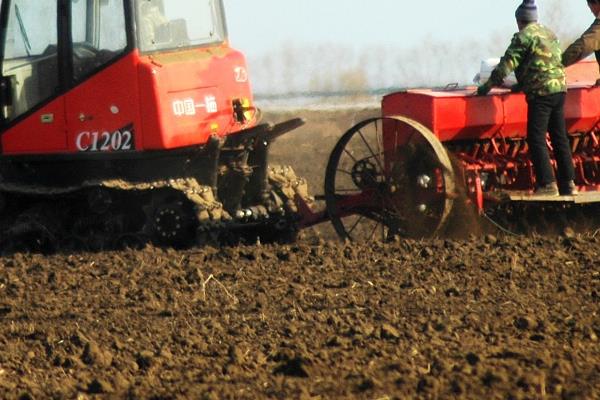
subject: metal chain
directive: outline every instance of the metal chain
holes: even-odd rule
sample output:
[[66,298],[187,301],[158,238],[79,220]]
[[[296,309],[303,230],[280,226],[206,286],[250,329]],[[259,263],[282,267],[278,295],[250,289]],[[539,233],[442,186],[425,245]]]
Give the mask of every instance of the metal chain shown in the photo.
[[520,235],[511,231],[506,228],[505,228],[495,221],[484,212],[483,215],[483,217],[489,221],[491,223],[497,228],[503,232],[509,235],[517,237],[520,236]]

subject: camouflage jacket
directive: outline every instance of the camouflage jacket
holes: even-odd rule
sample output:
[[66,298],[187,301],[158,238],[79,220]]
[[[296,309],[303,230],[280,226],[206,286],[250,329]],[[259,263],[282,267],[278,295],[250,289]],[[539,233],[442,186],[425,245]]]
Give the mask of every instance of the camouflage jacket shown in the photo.
[[583,35],[566,49],[562,56],[562,62],[565,67],[569,66],[585,58],[594,52],[596,53],[596,57],[600,62],[600,18],[597,18],[587,31],[584,32]]
[[486,84],[490,87],[501,85],[505,77],[514,70],[520,87],[528,97],[544,96],[562,92],[566,92],[566,73],[561,61],[561,51],[559,42],[555,34],[547,28],[537,23],[532,23],[514,35],[511,43],[499,64],[492,73],[490,79]]

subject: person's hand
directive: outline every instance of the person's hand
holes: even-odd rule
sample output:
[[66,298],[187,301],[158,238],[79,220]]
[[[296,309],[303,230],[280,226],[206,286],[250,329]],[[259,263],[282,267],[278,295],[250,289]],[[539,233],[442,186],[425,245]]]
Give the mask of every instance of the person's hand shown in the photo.
[[489,85],[486,84],[480,85],[477,90],[477,95],[480,96],[485,96],[490,92],[491,88]]

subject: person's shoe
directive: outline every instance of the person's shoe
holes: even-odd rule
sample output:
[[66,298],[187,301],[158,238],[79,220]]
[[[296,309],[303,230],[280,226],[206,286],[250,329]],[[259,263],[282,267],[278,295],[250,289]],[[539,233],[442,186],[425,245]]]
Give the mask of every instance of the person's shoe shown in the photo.
[[534,192],[535,195],[554,196],[559,196],[559,190],[557,184],[554,182],[551,183],[537,187]]
[[563,184],[561,184],[560,191],[560,195],[567,196],[573,196],[579,194],[579,192],[575,183],[573,180],[571,180]]

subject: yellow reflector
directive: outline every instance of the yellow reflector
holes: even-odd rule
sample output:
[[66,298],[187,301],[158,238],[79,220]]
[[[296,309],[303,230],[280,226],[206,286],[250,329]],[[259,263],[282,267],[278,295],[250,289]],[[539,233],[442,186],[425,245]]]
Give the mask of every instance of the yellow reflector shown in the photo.
[[242,98],[241,101],[242,108],[246,111],[244,111],[244,116],[246,121],[249,121],[253,119],[255,115],[255,109],[251,107],[251,103],[249,99],[247,98]]

